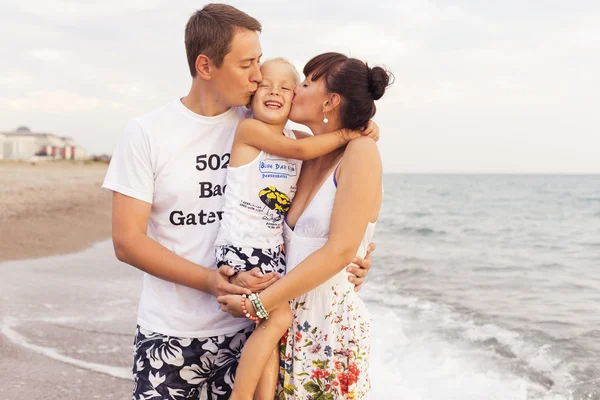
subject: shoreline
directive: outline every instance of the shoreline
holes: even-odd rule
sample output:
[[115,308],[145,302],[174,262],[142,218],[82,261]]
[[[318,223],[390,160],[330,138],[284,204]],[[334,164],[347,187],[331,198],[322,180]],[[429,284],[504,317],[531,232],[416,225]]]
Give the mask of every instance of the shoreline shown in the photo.
[[3,277],[0,281],[0,391],[0,399],[22,399],[36,398],[69,400],[90,399],[122,399],[130,396],[133,386],[131,348],[136,325],[135,318],[141,281],[139,271],[132,268],[126,268],[109,254],[112,246],[109,241],[103,241],[79,252],[30,260],[16,260],[0,263],[0,270]]
[[1,162],[0,170],[0,261],[23,260],[73,253],[83,250],[98,242],[111,238],[111,193],[101,188],[108,165],[99,163],[47,162],[34,164],[23,162]]

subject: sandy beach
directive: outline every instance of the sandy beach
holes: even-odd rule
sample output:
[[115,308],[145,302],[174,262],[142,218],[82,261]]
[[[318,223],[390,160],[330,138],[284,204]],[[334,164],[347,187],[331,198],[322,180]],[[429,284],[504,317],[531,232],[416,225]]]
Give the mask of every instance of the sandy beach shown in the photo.
[[[77,164],[70,162],[24,163],[0,162],[0,400],[14,400],[38,398],[51,399],[127,399],[131,394],[132,382],[129,378],[132,341],[137,303],[137,294],[125,300],[119,298],[114,286],[137,293],[140,281],[138,271],[126,267],[110,257],[110,194],[100,188],[107,166],[103,164]],[[94,264],[94,256],[87,255],[89,246],[101,246],[106,262]],[[122,319],[109,315],[116,307],[123,315]],[[83,251],[74,255],[59,255]]]
[[95,164],[85,165],[81,163],[63,162],[44,162],[33,165],[29,163],[0,162],[0,261],[41,257],[72,252],[84,249],[96,242],[110,237],[110,193],[100,188],[107,168],[107,164]]

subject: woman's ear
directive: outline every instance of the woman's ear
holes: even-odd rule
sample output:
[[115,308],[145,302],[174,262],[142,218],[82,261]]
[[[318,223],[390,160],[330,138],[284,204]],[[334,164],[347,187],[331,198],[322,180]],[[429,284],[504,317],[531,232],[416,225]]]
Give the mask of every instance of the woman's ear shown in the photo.
[[341,102],[341,99],[338,93],[332,93],[325,102],[323,108],[323,112],[326,113],[333,111],[336,107],[338,107]]

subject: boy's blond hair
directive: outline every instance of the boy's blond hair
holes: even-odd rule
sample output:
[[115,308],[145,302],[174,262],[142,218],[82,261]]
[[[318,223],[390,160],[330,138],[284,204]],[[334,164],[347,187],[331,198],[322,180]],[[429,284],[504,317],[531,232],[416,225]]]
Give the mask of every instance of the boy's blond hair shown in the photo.
[[290,65],[291,66],[294,73],[296,79],[295,83],[298,84],[301,80],[300,74],[294,64],[292,63],[288,60],[282,57],[274,57],[276,58],[271,58],[266,60],[266,61],[261,62],[261,66],[263,66],[269,63],[274,62],[279,62]]

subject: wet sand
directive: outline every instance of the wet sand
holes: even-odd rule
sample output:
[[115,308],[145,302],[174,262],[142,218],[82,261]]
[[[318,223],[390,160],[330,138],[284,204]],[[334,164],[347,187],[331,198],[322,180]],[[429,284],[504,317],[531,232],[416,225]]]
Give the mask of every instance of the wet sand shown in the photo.
[[100,188],[107,168],[107,164],[76,164],[72,162],[43,162],[33,166],[29,163],[0,162],[0,261],[41,257],[58,254],[64,254],[84,249],[96,242],[110,237],[111,194]]
[[[131,352],[140,282],[140,272],[120,263],[111,255],[110,230],[110,193],[100,189],[107,166],[103,164],[76,164],[69,162],[55,162],[32,165],[28,163],[0,162],[0,400],[43,399],[130,399],[133,383],[130,378]],[[91,247],[81,253],[59,256]]]
[[133,384],[131,378],[132,346],[139,293],[141,286],[141,273],[132,267],[120,263],[110,255],[112,248],[110,240],[96,244],[81,253],[37,259],[12,261],[0,263],[0,400],[32,399],[130,399]]

